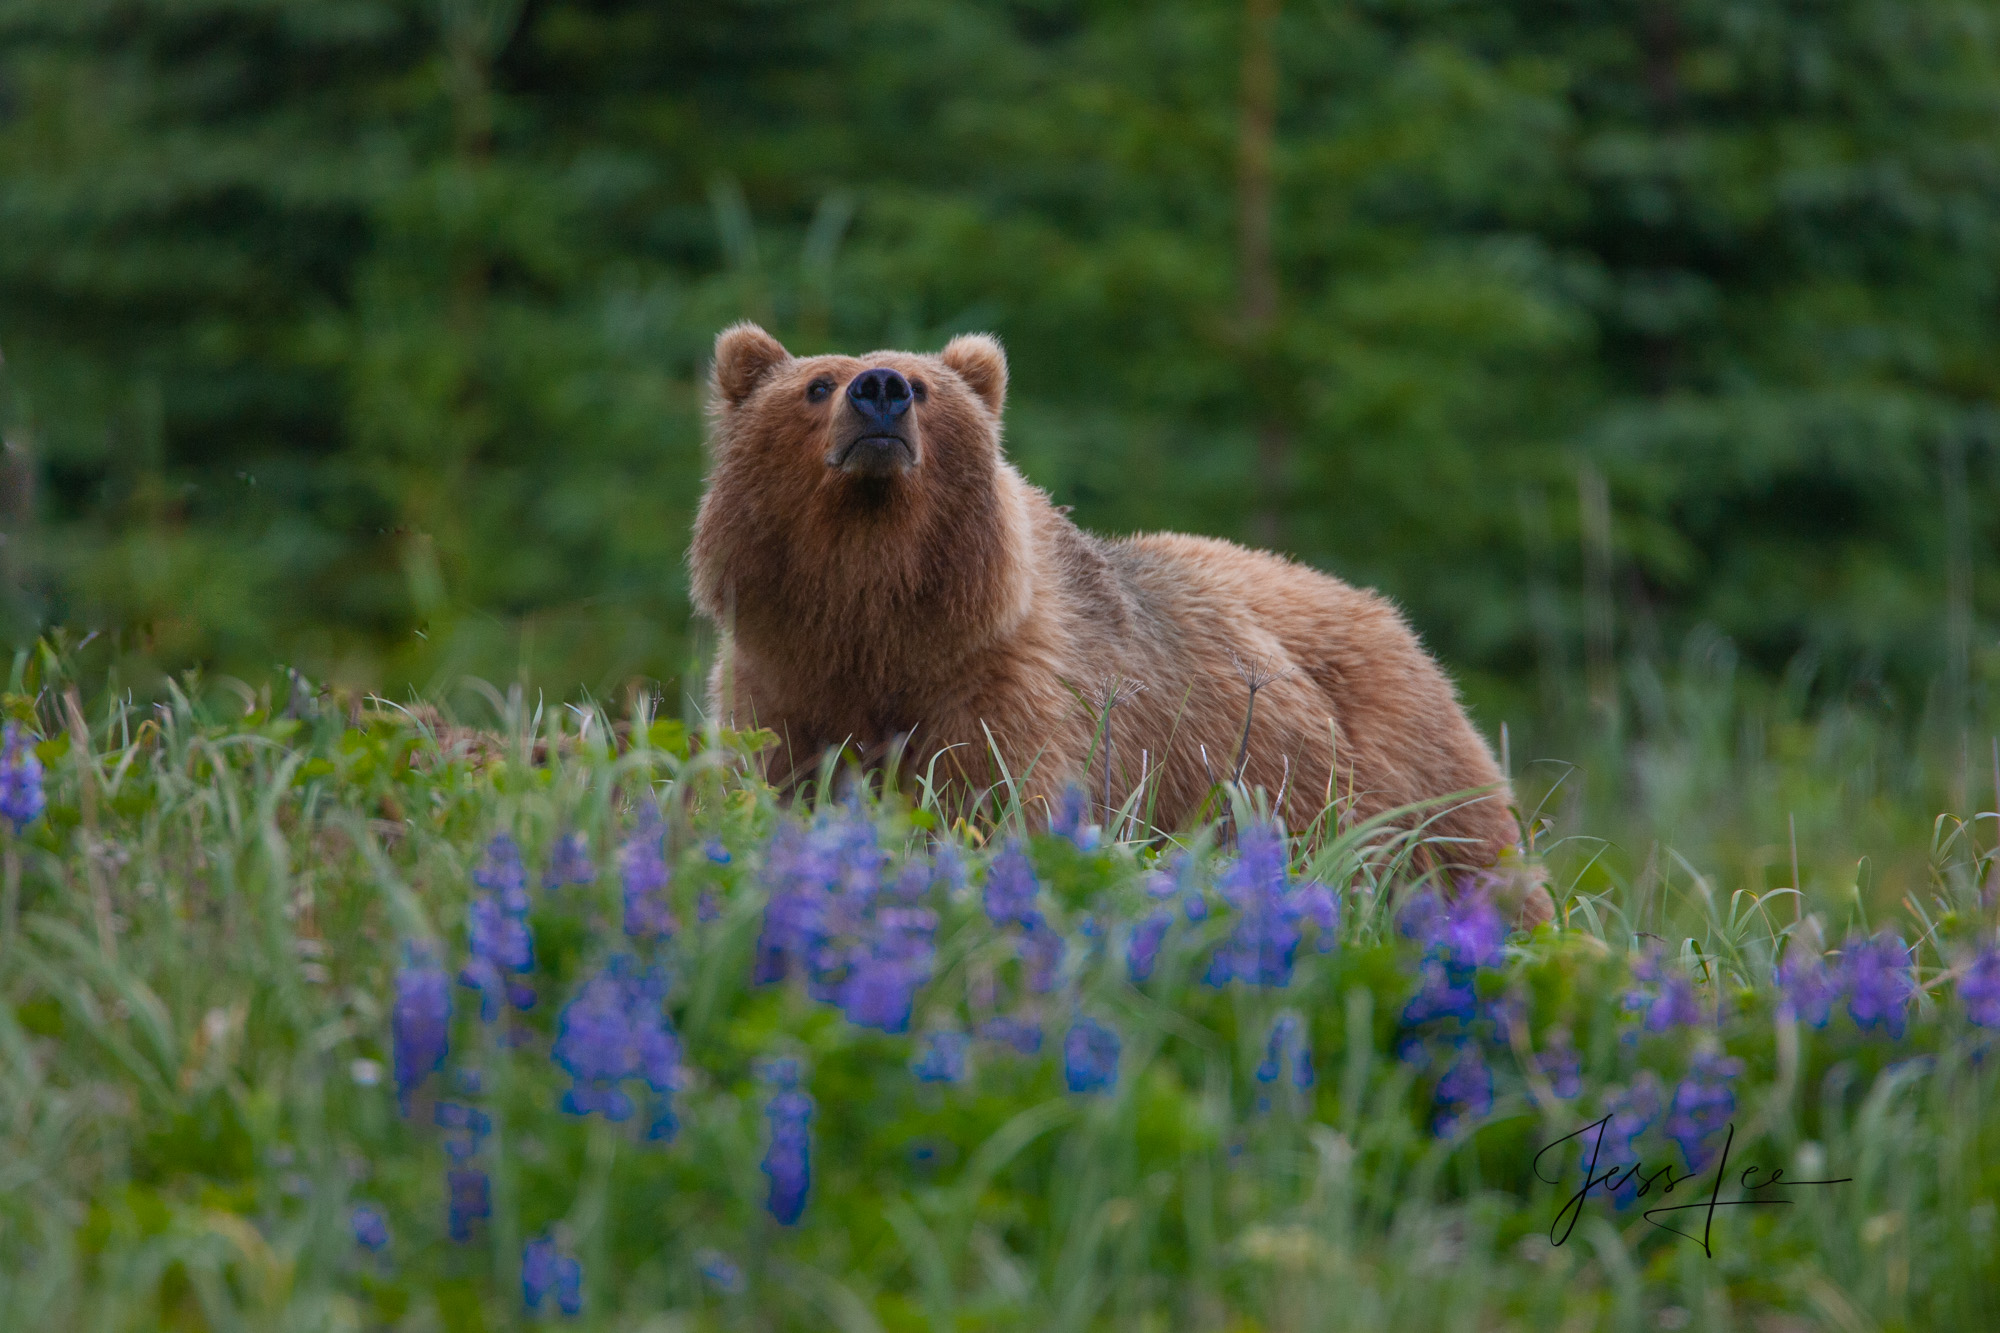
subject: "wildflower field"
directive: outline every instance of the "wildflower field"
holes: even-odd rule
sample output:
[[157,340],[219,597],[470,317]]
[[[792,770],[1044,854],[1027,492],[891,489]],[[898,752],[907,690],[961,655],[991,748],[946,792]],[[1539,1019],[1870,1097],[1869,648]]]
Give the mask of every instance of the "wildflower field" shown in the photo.
[[[947,822],[922,780],[901,796],[828,769],[819,796],[783,801],[749,774],[761,736],[706,733],[652,714],[496,700],[491,728],[469,737],[388,705],[332,707],[307,695],[140,706],[33,687],[17,664],[0,776],[4,951],[0,953],[0,1299],[13,1329],[578,1329],[664,1330],[1974,1329],[2000,1326],[1999,956],[1994,938],[1994,816],[1896,814],[1910,855],[1865,882],[1815,852],[1815,825],[1893,806],[1894,781],[1809,809],[1804,866],[1757,877],[1573,830],[1597,811],[1523,778],[1526,817],[1559,904],[1554,926],[1514,933],[1471,875],[1446,888],[1418,874],[1423,839],[1364,828],[1274,829],[1254,793],[1220,792],[1214,822],[1170,839],[1076,790],[1038,821],[1001,799],[993,819]],[[1827,782],[1826,731],[1782,771]]]

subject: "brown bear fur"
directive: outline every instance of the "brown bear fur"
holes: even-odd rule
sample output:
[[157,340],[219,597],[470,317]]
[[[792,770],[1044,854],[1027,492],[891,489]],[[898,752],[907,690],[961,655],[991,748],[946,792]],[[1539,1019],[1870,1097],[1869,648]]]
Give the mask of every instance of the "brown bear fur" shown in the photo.
[[[1012,777],[1035,800],[1076,782],[1101,800],[1108,752],[1114,804],[1145,777],[1157,785],[1152,821],[1170,830],[1195,817],[1216,782],[1233,776],[1272,795],[1294,829],[1337,801],[1347,821],[1454,795],[1429,826],[1451,863],[1491,866],[1518,843],[1506,782],[1447,679],[1388,600],[1286,559],[1211,538],[1161,533],[1108,541],[1081,531],[1006,462],[999,443],[1008,370],[1000,344],[985,335],[955,338],[938,356],[893,352],[796,358],[756,325],[738,324],[718,336],[711,389],[713,463],[694,531],[691,560],[696,605],[725,635],[710,683],[711,704],[725,722],[770,728],[781,737],[773,775],[810,773],[829,746],[878,751],[906,742],[905,771],[946,773],[982,789]],[[888,475],[853,475],[833,463],[854,425],[844,386],[874,366],[898,370],[912,385],[908,457]],[[1110,747],[1097,743],[1107,692],[1128,684],[1110,717]],[[1530,886],[1526,917],[1547,919],[1547,894]]]

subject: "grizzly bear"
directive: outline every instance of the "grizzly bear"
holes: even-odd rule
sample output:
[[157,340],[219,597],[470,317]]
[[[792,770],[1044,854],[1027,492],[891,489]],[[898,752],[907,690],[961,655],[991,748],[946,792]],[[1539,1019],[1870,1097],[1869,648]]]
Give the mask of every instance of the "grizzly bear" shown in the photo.
[[[695,605],[723,634],[709,697],[721,721],[775,731],[774,778],[810,774],[831,747],[878,755],[901,746],[903,771],[959,779],[974,793],[1003,784],[1039,803],[1075,784],[1116,807],[1143,783],[1154,826],[1169,831],[1196,817],[1220,781],[1261,789],[1293,829],[1334,805],[1345,822],[1432,803],[1395,819],[1439,838],[1427,848],[1449,863],[1476,868],[1512,858],[1519,837],[1504,776],[1444,675],[1388,600],[1286,559],[1212,538],[1162,533],[1110,540],[1084,533],[1007,462],[1000,443],[1008,364],[995,338],[961,335],[934,356],[891,351],[796,358],[761,328],[744,322],[718,335],[711,381],[712,463],[690,550]],[[1529,882],[1519,907],[1530,925],[1549,916],[1547,892]]]

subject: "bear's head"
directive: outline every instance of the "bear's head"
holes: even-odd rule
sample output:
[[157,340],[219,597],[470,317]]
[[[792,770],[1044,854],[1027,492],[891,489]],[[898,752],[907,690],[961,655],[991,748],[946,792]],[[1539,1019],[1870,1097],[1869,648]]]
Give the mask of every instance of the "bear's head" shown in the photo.
[[861,356],[794,357],[762,328],[744,322],[719,334],[710,385],[712,465],[696,524],[691,559],[697,608],[746,640],[808,644],[823,654],[856,637],[884,650],[910,632],[936,635],[1004,611],[1015,602],[1015,556],[1025,521],[1020,482],[1000,453],[1000,420],[1007,384],[1006,358],[997,340],[981,334],[956,337],[936,356],[884,350]]

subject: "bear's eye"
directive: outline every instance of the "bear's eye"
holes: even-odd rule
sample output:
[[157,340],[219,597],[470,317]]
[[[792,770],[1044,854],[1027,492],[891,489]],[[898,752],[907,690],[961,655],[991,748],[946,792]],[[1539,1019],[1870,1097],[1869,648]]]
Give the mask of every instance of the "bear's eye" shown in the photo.
[[809,402],[817,403],[825,400],[831,393],[834,386],[830,379],[820,378],[811,382],[806,393]]
[[917,401],[923,401],[927,396],[927,389],[925,383],[920,379],[912,378],[910,382],[913,396]]

